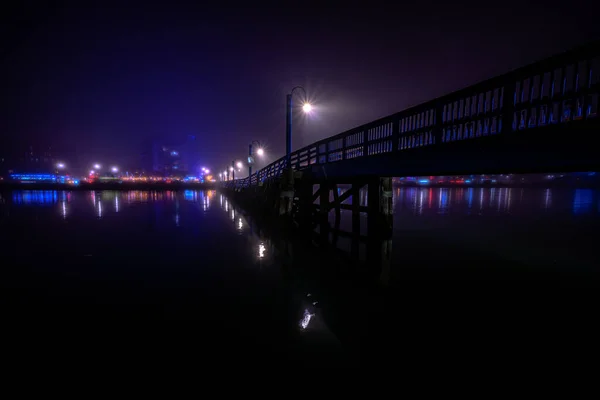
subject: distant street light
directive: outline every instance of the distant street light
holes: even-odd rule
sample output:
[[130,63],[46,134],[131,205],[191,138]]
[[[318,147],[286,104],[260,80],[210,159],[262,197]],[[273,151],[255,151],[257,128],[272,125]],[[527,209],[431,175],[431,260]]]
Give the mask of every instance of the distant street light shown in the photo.
[[65,164],[63,163],[59,163],[55,166],[60,169],[61,169],[65,168]]
[[292,98],[295,90],[301,90],[304,94],[304,102],[302,108],[305,113],[309,113],[312,109],[312,105],[307,101],[307,97],[306,92],[303,87],[299,86],[295,86],[291,91],[286,97],[286,167],[289,168],[290,166],[290,160],[292,149]]
[[114,165],[111,169],[112,172],[114,173],[118,172],[118,168],[115,166]]
[[94,169],[99,170],[101,168],[100,164],[95,164],[94,167]]
[[239,161],[236,163],[237,168],[240,169],[243,167],[243,163]]
[[258,147],[257,151],[256,149],[256,154],[261,157],[264,155],[264,151],[259,141],[254,140],[249,144],[248,165],[248,176],[251,177],[252,173],[252,166],[255,162],[255,160],[253,154],[253,146],[255,143]]

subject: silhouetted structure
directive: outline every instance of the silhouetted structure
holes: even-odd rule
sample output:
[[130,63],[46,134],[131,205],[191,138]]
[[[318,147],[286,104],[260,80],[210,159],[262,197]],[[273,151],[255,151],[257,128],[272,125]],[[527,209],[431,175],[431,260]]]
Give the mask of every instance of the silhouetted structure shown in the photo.
[[[367,213],[367,234],[370,241],[376,238],[386,241],[391,231],[391,176],[406,176],[589,171],[598,171],[600,166],[596,137],[600,129],[598,110],[600,87],[600,41],[524,67],[317,142],[292,152],[288,162],[284,156],[250,177],[223,184],[240,192],[255,193],[258,202],[264,194],[270,196],[270,206],[280,210],[280,214],[292,215],[299,225],[310,231],[318,228],[322,241],[335,240],[341,210],[350,210],[352,214],[352,237],[358,240],[367,238],[360,235],[360,213]],[[366,205],[360,204],[357,193],[365,186],[367,194]],[[351,188],[342,195],[338,195],[337,184],[351,184]],[[334,212],[336,228],[332,230],[328,222],[329,212]]]

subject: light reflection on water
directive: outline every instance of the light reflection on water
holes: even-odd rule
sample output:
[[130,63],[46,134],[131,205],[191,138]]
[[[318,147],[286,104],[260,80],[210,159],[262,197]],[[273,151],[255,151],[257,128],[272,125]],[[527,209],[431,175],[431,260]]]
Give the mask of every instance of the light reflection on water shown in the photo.
[[19,191],[13,191],[12,201],[16,204],[25,205],[54,205],[57,201],[57,191],[43,190],[21,190]]
[[[562,213],[569,212],[574,215],[586,215],[597,214],[600,210],[600,190],[596,189],[536,188],[484,187],[458,187],[454,188],[442,187],[395,187],[393,191],[393,205],[395,213],[408,213],[416,215],[440,215],[459,214],[468,215],[477,214],[481,215],[522,214],[548,212]],[[360,204],[364,206],[368,204],[366,191],[363,187],[360,192]],[[348,188],[338,188],[338,196],[344,194]],[[343,203],[352,204],[351,195]],[[598,210],[592,206],[598,201]],[[329,201],[333,201],[332,195]]]
[[[597,215],[600,211],[600,191],[596,189],[559,189],[553,188],[539,189],[517,188],[480,188],[464,187],[459,188],[421,187],[395,187],[393,193],[394,214],[412,214],[417,216],[458,214],[469,215],[475,214],[486,215],[546,213],[547,214],[569,212],[573,215]],[[211,200],[215,195],[214,191],[200,191],[186,190],[179,197],[175,191],[158,192],[144,191],[89,191],[89,198],[98,218],[102,218],[108,211],[121,212],[123,202],[128,205],[169,200],[175,202],[175,208],[179,208],[179,198],[192,203],[200,203],[202,211],[207,211],[211,205]],[[14,190],[10,198],[11,204],[19,206],[57,206],[63,219],[68,217],[73,192],[40,190]],[[232,221],[236,221],[236,212],[226,197],[220,196],[218,205],[227,213]],[[360,190],[360,205],[367,205],[366,190]],[[347,188],[338,188],[339,195],[344,194]],[[351,196],[343,202],[351,204]],[[109,211],[106,204],[112,204]],[[342,210],[343,214],[351,211]]]
[[[251,268],[265,272],[277,269],[271,267],[282,250],[274,246],[273,239],[268,238],[253,225],[252,219],[231,204],[224,196],[220,195],[218,207],[214,207],[214,191],[171,192],[113,191],[68,192],[41,191],[16,191],[6,197],[7,204],[0,204],[29,212],[27,206],[39,206],[63,225],[62,220],[69,220],[85,213],[92,216],[94,226],[113,226],[111,221],[124,221],[130,217],[135,217],[131,225],[143,225],[146,214],[151,223],[160,218],[165,222],[154,231],[147,234],[146,240],[165,231],[164,238],[168,239],[175,232],[182,232],[172,243],[165,242],[165,247],[177,248],[177,240],[189,238],[193,248],[202,240],[193,236],[191,226],[209,233],[201,239],[212,244],[206,246],[206,255],[213,252],[220,254],[211,241],[213,232],[220,231],[225,226],[230,236],[215,242],[222,243],[223,248],[244,249],[244,266],[247,262]],[[436,221],[454,219],[460,223],[450,225],[453,234],[443,236],[443,241],[456,239],[454,233],[465,230],[461,224],[463,220],[488,221],[487,217],[492,216],[498,223],[494,225],[478,223],[466,250],[479,250],[485,239],[478,234],[492,232],[511,216],[534,216],[552,222],[556,216],[597,216],[600,212],[600,198],[598,190],[584,189],[570,190],[558,189],[401,187],[393,189],[394,227],[407,230],[426,225],[422,221]],[[394,237],[394,251],[403,262],[411,256],[420,262],[429,255],[444,253],[436,250],[435,243],[414,249],[412,240],[408,245]],[[304,304],[294,322],[298,329],[309,331],[319,324],[320,315]],[[494,237],[497,243],[487,242],[504,252],[503,244],[515,240],[509,234],[506,238]],[[213,225],[203,225],[213,204],[211,215],[220,214],[218,219],[210,220]],[[450,255],[443,254],[449,264],[460,260]],[[361,191],[361,204],[366,205],[367,200],[366,191]],[[206,256],[189,252],[189,258]],[[511,230],[520,231],[522,226],[514,225]],[[521,240],[524,245],[532,247],[527,240]],[[350,211],[342,210],[343,215],[348,216]],[[540,235],[555,235],[539,231]],[[346,189],[339,188],[340,196]],[[139,235],[141,230],[131,230]],[[122,223],[121,228],[130,229]],[[385,244],[391,246],[391,240]],[[135,240],[136,236],[127,239]]]
[[[175,210],[174,221],[177,226],[180,222],[179,207],[179,197],[175,191],[156,192],[150,191],[96,191],[92,190],[85,193],[73,191],[29,190],[18,190],[10,192],[10,203],[3,197],[0,206],[32,206],[55,207],[63,220],[68,220],[73,213],[72,204],[74,195],[82,199],[86,198],[90,207],[94,210],[94,214],[97,219],[103,219],[109,213],[122,211],[123,205],[132,206],[153,202],[173,201]],[[215,191],[194,191],[186,190],[182,195],[183,199],[193,203],[201,203],[201,207],[204,212],[208,211],[211,204],[210,199],[215,196]]]
[[[195,298],[210,286],[209,293],[218,292],[238,297],[237,287],[250,287],[250,291],[241,290],[246,296],[256,296],[258,306],[265,305],[267,323],[277,324],[281,320],[291,328],[298,329],[296,314],[293,321],[270,310],[291,310],[278,305],[290,301],[299,317],[308,306],[303,302],[288,299],[304,298],[303,288],[291,285],[281,285],[281,279],[286,279],[278,268],[280,261],[274,242],[251,218],[221,195],[217,204],[214,191],[147,192],[139,191],[19,191],[4,194],[0,205],[0,238],[10,237],[21,246],[29,245],[19,237],[28,238],[31,230],[39,231],[35,243],[41,262],[46,262],[56,255],[62,261],[62,249],[68,248],[68,260],[79,266],[85,266],[82,273],[92,280],[102,275],[102,289],[95,296],[106,296],[113,301],[122,301],[119,297],[111,298],[110,282],[142,281],[147,278],[154,285],[152,293],[166,294],[165,297],[152,297],[152,301],[160,301],[179,289],[190,284],[190,277],[200,277],[194,284]],[[328,330],[313,310],[303,326],[309,341],[312,333]],[[153,265],[151,270],[131,267],[138,265]],[[15,251],[13,255],[17,260],[22,252]],[[108,263],[119,268],[105,268]],[[187,298],[181,308],[188,307]],[[227,312],[223,318],[231,318],[226,307]],[[81,300],[73,295],[74,302]],[[267,326],[266,331],[275,330]]]

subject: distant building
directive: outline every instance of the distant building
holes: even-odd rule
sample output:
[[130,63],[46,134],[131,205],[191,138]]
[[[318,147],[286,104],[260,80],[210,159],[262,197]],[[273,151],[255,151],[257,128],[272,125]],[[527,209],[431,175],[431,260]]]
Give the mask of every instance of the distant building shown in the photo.
[[199,149],[195,135],[189,135],[184,143],[172,144],[163,144],[155,141],[152,146],[152,172],[166,176],[183,176],[189,174],[196,174],[200,168],[199,161]]
[[57,163],[59,162],[55,152],[52,146],[37,146],[29,145],[26,149],[22,150],[11,160],[6,161],[9,170],[17,172],[40,173],[51,173],[55,172]]

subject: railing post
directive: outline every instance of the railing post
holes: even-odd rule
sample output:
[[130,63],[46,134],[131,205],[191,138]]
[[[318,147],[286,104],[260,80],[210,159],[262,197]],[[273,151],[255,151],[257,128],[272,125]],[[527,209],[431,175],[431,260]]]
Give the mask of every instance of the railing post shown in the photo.
[[443,123],[443,102],[437,101],[435,107],[435,119],[433,128],[434,142],[435,145],[442,145]]
[[[515,81],[509,82],[508,81],[503,85],[502,104],[501,103],[502,110],[500,116],[502,124],[501,134],[507,134],[512,132],[513,120],[515,117],[514,113],[515,111],[515,101],[516,83]],[[543,80],[543,74],[541,78]],[[554,72],[552,70],[552,75]],[[517,128],[518,131],[518,125]]]
[[400,123],[400,119],[401,118],[397,117],[393,120],[392,125],[392,152],[397,152],[399,149],[399,143],[400,129],[399,125]]

